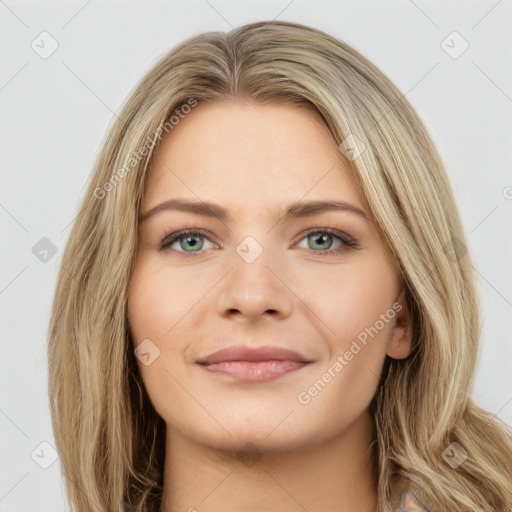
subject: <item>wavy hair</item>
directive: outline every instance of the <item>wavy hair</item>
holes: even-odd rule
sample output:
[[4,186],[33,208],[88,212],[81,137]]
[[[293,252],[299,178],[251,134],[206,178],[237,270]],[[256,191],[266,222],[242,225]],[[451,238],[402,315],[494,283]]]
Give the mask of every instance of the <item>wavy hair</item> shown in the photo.
[[[61,260],[48,331],[49,397],[53,429],[69,504],[75,512],[159,511],[163,489],[165,423],[152,406],[137,368],[127,316],[128,290],[138,248],[138,213],[152,156],[164,132],[170,132],[178,117],[200,103],[226,99],[261,104],[278,102],[313,106],[341,148],[351,139],[364,151],[350,162],[373,218],[381,230],[401,273],[413,326],[412,354],[405,360],[386,359],[381,380],[371,405],[376,431],[374,449],[378,480],[379,512],[392,511],[391,482],[394,474],[411,481],[434,511],[509,512],[512,506],[512,429],[473,402],[471,395],[480,342],[480,306],[474,268],[446,170],[422,121],[398,88],[373,64],[347,44],[319,30],[291,22],[256,22],[225,32],[208,32],[191,37],[164,55],[135,87],[104,140]],[[457,468],[447,463],[443,453],[456,441],[469,455]]]

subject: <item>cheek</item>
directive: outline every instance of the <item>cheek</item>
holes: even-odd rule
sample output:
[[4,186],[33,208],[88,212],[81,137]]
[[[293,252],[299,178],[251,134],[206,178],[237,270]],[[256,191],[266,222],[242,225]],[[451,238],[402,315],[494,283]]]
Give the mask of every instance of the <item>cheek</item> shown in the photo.
[[329,357],[319,368],[315,376],[301,392],[298,403],[305,404],[308,415],[327,418],[324,424],[334,432],[345,427],[368,407],[376,391],[390,337],[393,331],[393,324],[395,312],[392,306],[398,290],[395,275],[392,271],[377,264],[363,269],[352,268],[346,272],[339,272],[329,280],[328,293],[312,295],[311,300],[316,301],[316,310],[330,330],[323,329],[329,349]]
[[340,291],[342,307],[336,311],[331,311],[336,333],[331,339],[332,354],[330,364],[336,361],[342,366],[337,366],[341,378],[337,379],[337,394],[346,396],[346,391],[351,389],[354,408],[359,404],[369,402],[376,389],[393,327],[395,312],[392,306],[398,292],[398,279],[393,269],[378,259],[371,263],[354,269],[350,274],[343,276],[344,283],[339,281],[334,283]]
[[[379,333],[375,338],[389,337],[392,321],[382,323],[381,319],[387,312],[390,317],[393,313],[392,304],[398,292],[398,279],[393,269],[379,258],[362,258],[353,265],[341,266],[320,281],[316,279],[316,283],[303,281],[305,287],[302,292],[302,296],[309,298],[311,308],[324,323],[326,336],[331,340],[330,346],[332,350],[337,352],[346,350],[347,345],[360,334],[364,339],[364,333],[376,326]],[[322,282],[325,283],[323,287],[318,284]]]
[[[185,366],[188,348],[193,338],[194,326],[198,324],[198,319],[204,316],[205,301],[200,300],[206,295],[212,284],[199,282],[195,283],[192,278],[183,276],[183,269],[174,269],[164,266],[152,257],[138,262],[133,272],[128,299],[128,311],[130,331],[135,350],[141,343],[145,343],[158,355],[150,365],[144,365],[139,359],[137,362],[143,378],[148,383],[148,391],[161,382],[172,385],[172,380],[165,371],[166,370],[179,377]],[[145,340],[151,340],[150,344]]]
[[146,390],[154,407],[162,417],[167,418],[170,411],[182,409],[183,405],[180,401],[180,387],[173,378],[174,375],[180,382],[184,379],[176,370],[182,360],[180,353],[185,342],[182,330],[183,318],[191,306],[190,292],[186,288],[180,289],[176,284],[176,276],[169,275],[169,271],[151,262],[138,260],[131,279],[128,301],[128,319],[134,350],[140,347],[138,354],[149,353],[149,357],[145,361],[141,356],[137,356],[137,365]]
[[159,265],[142,262],[135,267],[130,288],[128,304],[128,312],[131,331],[136,345],[146,338],[155,339],[157,343],[162,343],[172,335],[173,336],[181,321],[197,300],[197,290],[187,285],[185,280],[170,269],[163,268]]

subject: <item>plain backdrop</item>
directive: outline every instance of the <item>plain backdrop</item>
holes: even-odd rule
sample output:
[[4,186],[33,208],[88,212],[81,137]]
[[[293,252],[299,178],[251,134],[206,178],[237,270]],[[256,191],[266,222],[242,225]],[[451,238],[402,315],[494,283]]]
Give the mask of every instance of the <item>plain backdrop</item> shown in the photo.
[[484,319],[482,349],[474,390],[475,401],[512,426],[512,327],[512,288],[510,266],[512,259],[512,100],[511,1],[326,1],[294,0],[246,2],[219,0],[102,2],[98,0],[51,2],[0,0],[0,228],[1,232],[0,299],[1,350],[0,427],[1,437],[0,512],[68,511],[62,491],[59,461],[55,454],[47,397],[46,334],[58,266],[84,187],[108,128],[133,87],[162,55],[184,39],[204,31],[225,31],[249,22],[275,19],[309,24],[346,41],[370,59],[396,83],[424,120],[447,166],[479,277]]

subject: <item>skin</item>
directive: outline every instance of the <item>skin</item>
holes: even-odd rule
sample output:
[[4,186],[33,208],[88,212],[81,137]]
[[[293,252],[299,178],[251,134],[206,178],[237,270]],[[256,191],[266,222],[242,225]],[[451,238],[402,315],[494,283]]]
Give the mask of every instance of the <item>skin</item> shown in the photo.
[[[148,366],[137,360],[148,395],[167,427],[163,511],[330,511],[375,512],[377,476],[370,447],[375,435],[368,407],[375,392],[386,355],[399,360],[408,356],[411,350],[410,327],[396,267],[376,225],[361,215],[341,210],[325,210],[308,217],[283,221],[282,208],[300,201],[333,199],[344,201],[369,212],[350,165],[314,109],[285,104],[260,105],[229,101],[198,105],[163,138],[152,162],[140,213],[144,214],[157,205],[174,198],[218,203],[232,213],[232,220],[226,221],[185,211],[161,210],[140,223],[140,245],[130,285],[128,312],[134,348],[147,338],[161,352]],[[235,345],[276,345],[298,351],[314,362],[301,369],[265,383],[242,383],[229,376],[207,372],[195,361],[219,349]],[[354,339],[387,312],[402,309],[382,327],[337,373],[332,365],[349,350]],[[158,250],[165,235],[186,228],[203,228],[209,236],[177,239],[170,248]],[[334,235],[323,240],[305,230],[327,227],[346,233],[357,241],[358,250],[346,245]],[[247,236],[252,236],[264,251],[250,264],[235,250]],[[330,367],[332,379],[304,404],[297,397],[308,390]],[[339,249],[339,254],[321,254],[322,250]]]

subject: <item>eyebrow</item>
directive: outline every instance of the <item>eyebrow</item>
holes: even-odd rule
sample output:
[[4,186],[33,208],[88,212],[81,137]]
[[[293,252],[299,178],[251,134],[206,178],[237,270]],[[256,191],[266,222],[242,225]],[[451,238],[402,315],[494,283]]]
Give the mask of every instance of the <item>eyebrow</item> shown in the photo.
[[[225,222],[230,222],[232,217],[228,210],[218,204],[202,201],[194,201],[179,199],[173,199],[164,202],[154,207],[139,217],[139,221],[142,222],[157,213],[164,210],[178,210],[206,216],[218,219]],[[294,203],[288,206],[280,217],[285,221],[310,216],[331,210],[339,210],[351,212],[360,215],[369,221],[369,216],[363,209],[345,202],[336,200],[313,200]]]

